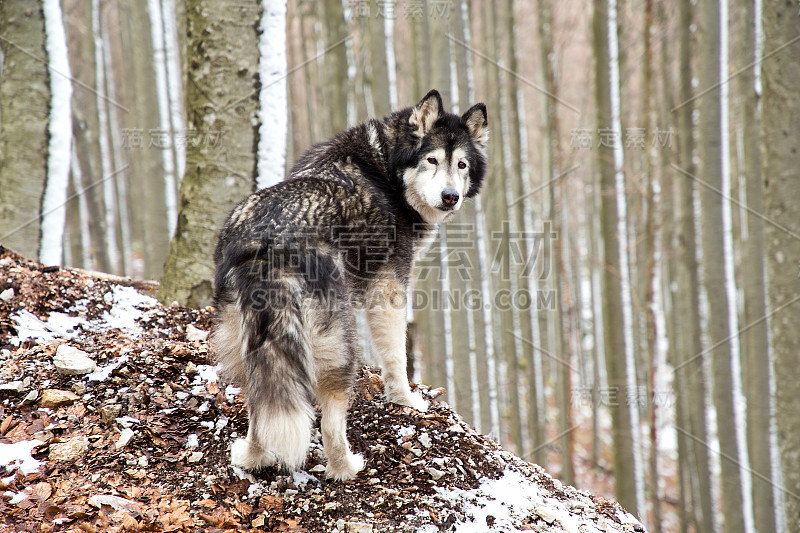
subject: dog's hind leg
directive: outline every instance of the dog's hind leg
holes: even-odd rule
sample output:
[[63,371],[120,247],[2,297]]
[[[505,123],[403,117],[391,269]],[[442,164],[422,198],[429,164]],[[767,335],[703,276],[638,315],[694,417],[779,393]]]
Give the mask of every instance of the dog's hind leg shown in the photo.
[[320,310],[315,315],[315,323],[319,326],[312,329],[311,341],[316,370],[316,394],[322,413],[321,428],[324,450],[328,458],[326,475],[337,480],[351,480],[364,466],[364,460],[361,455],[352,453],[346,435],[346,420],[348,403],[355,378],[357,357],[354,345],[354,339],[349,312],[324,311]]
[[314,374],[308,335],[303,323],[302,306],[297,285],[290,279],[261,284],[261,290],[240,290],[239,306],[244,329],[242,355],[249,423],[247,439],[238,439],[231,447],[231,462],[246,469],[255,469],[277,463],[291,470],[297,469],[304,463],[310,442],[314,413],[312,401]]

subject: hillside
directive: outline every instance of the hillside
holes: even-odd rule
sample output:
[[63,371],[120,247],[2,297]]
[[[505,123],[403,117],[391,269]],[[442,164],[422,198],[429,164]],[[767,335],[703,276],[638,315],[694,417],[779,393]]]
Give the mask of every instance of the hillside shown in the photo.
[[445,404],[434,400],[442,391],[418,386],[433,402],[427,414],[384,402],[380,374],[364,366],[352,400],[347,433],[353,448],[364,455],[368,465],[354,482],[327,482],[318,430],[304,470],[288,474],[269,468],[253,476],[229,465],[229,447],[234,438],[247,432],[247,416],[236,389],[218,382],[206,342],[214,311],[163,306],[134,288],[78,272],[40,265],[0,248],[0,531],[415,531],[539,531],[602,532],[645,531],[637,520],[614,503],[561,484],[535,465],[520,460],[468,426]]

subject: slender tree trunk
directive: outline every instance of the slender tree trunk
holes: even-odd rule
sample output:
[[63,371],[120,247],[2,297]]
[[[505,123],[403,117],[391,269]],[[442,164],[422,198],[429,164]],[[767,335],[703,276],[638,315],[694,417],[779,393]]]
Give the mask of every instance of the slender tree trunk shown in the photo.
[[[797,60],[800,43],[800,21],[796,3],[787,1],[766,0],[763,7],[764,57],[770,57],[762,63],[763,81],[762,133],[764,198],[765,230],[770,339],[774,357],[776,389],[776,412],[786,514],[786,532],[800,533],[800,414],[797,403],[800,396],[800,381],[796,377],[800,364],[800,329],[798,325],[800,282],[798,271],[800,263],[800,220],[797,216],[797,200],[800,196],[800,152],[797,145],[797,133],[800,128],[800,64]],[[787,49],[776,52],[781,46]]]
[[709,441],[706,419],[706,378],[704,374],[704,356],[701,343],[700,294],[694,209],[695,185],[689,176],[697,174],[694,162],[694,131],[692,117],[692,59],[693,47],[691,29],[694,19],[690,0],[681,0],[680,5],[678,32],[680,44],[679,55],[679,99],[681,103],[677,110],[679,147],[678,194],[676,215],[678,232],[677,240],[676,277],[678,287],[675,306],[679,349],[676,370],[676,389],[679,405],[686,406],[688,426],[684,428],[679,426],[679,432],[690,439],[690,453],[689,458],[691,482],[697,493],[697,503],[694,507],[697,526],[700,531],[714,531],[714,518],[709,451],[705,444]]
[[44,16],[51,96],[50,106],[47,181],[44,192],[41,209],[42,216],[39,260],[48,264],[62,264],[64,245],[64,239],[72,141],[72,119],[71,114],[72,82],[69,76],[70,70],[67,48],[67,43],[59,0],[45,0],[44,5]]
[[700,120],[699,124],[701,164],[700,174],[704,183],[700,193],[702,212],[702,237],[704,277],[708,310],[708,330],[713,376],[713,399],[716,412],[721,456],[721,491],[725,531],[730,532],[743,532],[745,528],[742,495],[742,480],[738,464],[739,448],[736,433],[733,381],[733,358],[739,356],[734,351],[729,320],[729,302],[726,288],[723,211],[723,202],[727,201],[727,191],[723,190],[722,113],[728,111],[721,109],[720,36],[720,6],[718,0],[701,3],[700,16],[700,87],[707,91],[699,100]]
[[189,52],[189,81],[186,92],[187,120],[189,129],[204,133],[204,142],[188,144],[186,173],[181,185],[180,206],[177,230],[169,251],[159,297],[164,303],[176,300],[185,305],[201,307],[211,302],[213,270],[213,254],[218,232],[230,210],[255,188],[256,160],[253,147],[257,145],[256,128],[258,105],[258,36],[252,18],[254,13],[261,15],[261,2],[253,0],[249,3],[250,9],[233,9],[212,0],[191,0],[187,5]]
[[760,61],[760,44],[755,41],[757,19],[753,2],[739,2],[741,28],[737,37],[743,69],[737,77],[740,104],[740,119],[743,130],[744,166],[746,189],[746,205],[749,210],[743,223],[747,227],[742,258],[742,283],[744,295],[744,323],[748,329],[742,333],[742,364],[744,391],[747,402],[747,445],[753,476],[752,492],[755,522],[759,531],[776,531],[770,443],[770,395],[763,392],[770,390],[770,358],[768,336],[768,324],[762,319],[766,314],[764,255],[763,197],[760,144],[760,108],[758,102],[760,87],[756,87],[756,69],[749,67],[752,61]]
[[46,57],[44,19],[40,5],[32,6],[29,0],[4,0],[0,5],[0,47],[3,57],[3,69],[0,78],[0,108],[3,124],[0,134],[0,176],[4,185],[0,189],[0,241],[6,246],[28,257],[38,258],[41,222],[38,216],[46,182],[48,143],[48,121],[50,101],[50,91],[47,64],[36,59]]
[[348,36],[344,16],[342,0],[322,0],[322,11],[326,48],[332,47],[323,57],[325,68],[324,108],[328,116],[327,127],[323,133],[324,138],[330,137],[346,128],[347,124],[348,65],[347,50],[345,40]]
[[[623,293],[629,289],[626,249],[627,245],[625,212],[624,179],[620,154],[621,147],[608,144],[598,147],[598,162],[601,178],[601,227],[606,265],[603,288],[605,353],[609,390],[616,393],[611,406],[614,448],[614,471],[617,499],[630,513],[643,513],[641,478],[640,442],[637,411],[626,400],[625,394],[630,392],[635,372],[630,335],[631,321],[627,319],[625,307],[630,305],[630,297]],[[616,52],[616,36],[610,33],[615,30],[616,5],[614,1],[594,0],[593,36],[594,40],[597,117],[598,128],[611,128],[620,131],[618,100],[614,103],[615,92],[618,99],[618,56]]]

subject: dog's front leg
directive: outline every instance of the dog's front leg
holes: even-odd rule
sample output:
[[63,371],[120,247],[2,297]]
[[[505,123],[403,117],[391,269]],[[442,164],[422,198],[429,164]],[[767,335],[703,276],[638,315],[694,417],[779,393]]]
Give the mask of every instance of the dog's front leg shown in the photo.
[[405,286],[394,280],[381,282],[372,292],[366,303],[366,312],[374,348],[381,362],[385,387],[385,394],[388,400],[400,404],[409,406],[420,411],[427,411],[428,405],[420,393],[411,393],[406,372],[407,355],[406,350],[406,295]]

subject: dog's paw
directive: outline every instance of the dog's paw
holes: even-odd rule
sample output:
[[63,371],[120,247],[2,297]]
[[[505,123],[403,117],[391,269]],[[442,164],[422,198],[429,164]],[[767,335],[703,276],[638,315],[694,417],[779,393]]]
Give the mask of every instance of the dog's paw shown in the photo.
[[392,402],[410,407],[421,412],[426,412],[429,406],[428,402],[422,397],[421,393],[417,392],[409,392],[405,394],[388,394],[387,399]]
[[275,461],[271,454],[267,453],[258,454],[254,454],[251,444],[247,439],[238,439],[231,445],[231,464],[242,468],[246,470],[256,470],[260,468],[273,465]]
[[250,453],[250,443],[245,439],[238,439],[231,445],[231,461],[232,465],[242,467],[240,468],[248,469],[252,468],[252,459]]
[[361,454],[348,453],[344,461],[338,462],[337,466],[333,466],[332,462],[329,463],[326,469],[326,477],[339,481],[345,481],[350,480],[356,477],[357,473],[363,469],[365,465],[365,460]]

